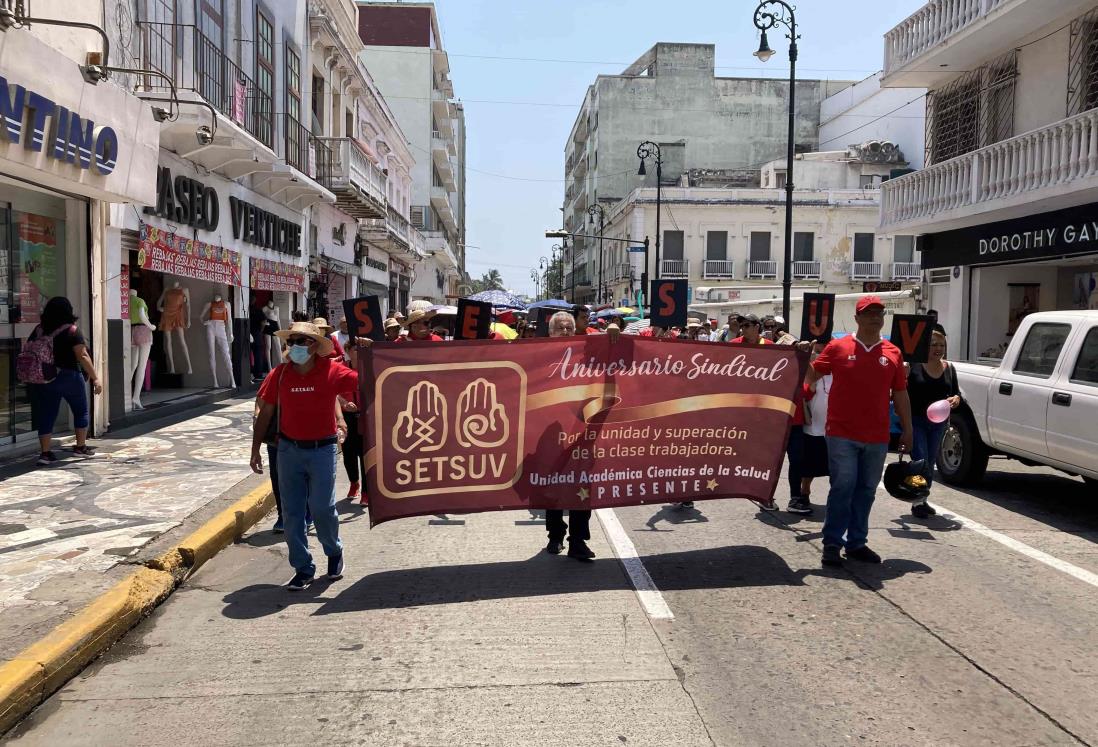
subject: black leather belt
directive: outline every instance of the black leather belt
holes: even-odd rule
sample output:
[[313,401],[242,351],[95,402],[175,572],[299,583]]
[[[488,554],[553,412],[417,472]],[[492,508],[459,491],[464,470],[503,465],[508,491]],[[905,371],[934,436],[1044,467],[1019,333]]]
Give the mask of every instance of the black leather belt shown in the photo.
[[290,438],[280,433],[280,439],[284,440],[302,449],[315,449],[336,444],[339,442],[337,436],[332,436],[327,438],[316,440],[301,440]]

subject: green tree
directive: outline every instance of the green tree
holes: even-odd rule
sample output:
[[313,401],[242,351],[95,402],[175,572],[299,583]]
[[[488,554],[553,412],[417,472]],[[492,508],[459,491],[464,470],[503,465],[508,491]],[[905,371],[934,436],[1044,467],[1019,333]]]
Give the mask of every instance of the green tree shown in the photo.
[[478,279],[471,279],[469,284],[471,288],[471,295],[485,291],[492,290],[503,290],[505,286],[500,271],[493,269],[485,273]]

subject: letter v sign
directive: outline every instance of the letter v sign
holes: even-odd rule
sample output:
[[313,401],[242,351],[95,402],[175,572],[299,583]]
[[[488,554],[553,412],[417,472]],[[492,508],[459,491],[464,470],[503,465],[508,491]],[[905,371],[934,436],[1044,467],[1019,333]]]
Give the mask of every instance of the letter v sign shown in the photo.
[[891,336],[892,342],[900,347],[904,360],[910,363],[925,363],[929,356],[929,347],[933,322],[931,317],[923,315],[896,315],[894,319]]

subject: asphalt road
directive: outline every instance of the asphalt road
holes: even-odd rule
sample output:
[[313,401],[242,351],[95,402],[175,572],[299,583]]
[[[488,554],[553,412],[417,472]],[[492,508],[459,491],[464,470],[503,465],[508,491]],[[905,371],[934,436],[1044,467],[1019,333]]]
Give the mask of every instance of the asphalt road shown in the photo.
[[[879,493],[869,541],[886,562],[824,571],[819,565],[821,507],[811,519],[763,512],[743,501],[698,502],[695,512],[654,505],[614,510],[674,619],[650,619],[598,522],[592,522],[597,562],[588,565],[543,553],[544,528],[526,511],[402,520],[370,530],[358,509],[344,507],[348,578],[295,596],[277,586],[289,577],[283,545],[263,527],[210,563],[156,613],[8,735],[15,745],[125,744],[614,745],[1047,745],[1098,744],[1098,596],[1086,573],[1098,573],[1098,501],[1079,480],[995,459],[980,492],[936,486],[933,497],[944,515],[920,522],[906,514],[906,505]],[[818,481],[814,502],[822,504],[826,482]]]

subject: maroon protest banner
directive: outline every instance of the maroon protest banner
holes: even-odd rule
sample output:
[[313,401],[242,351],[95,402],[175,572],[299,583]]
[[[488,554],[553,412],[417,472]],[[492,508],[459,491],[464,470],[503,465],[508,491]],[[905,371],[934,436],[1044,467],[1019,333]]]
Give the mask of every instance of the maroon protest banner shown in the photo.
[[368,407],[365,416],[370,513],[373,524],[407,516],[530,508],[591,508],[734,497],[770,501],[778,480],[797,392],[808,357],[790,348],[771,346],[746,347],[623,336],[616,344],[601,336],[413,345],[377,343],[361,361],[361,380]]

